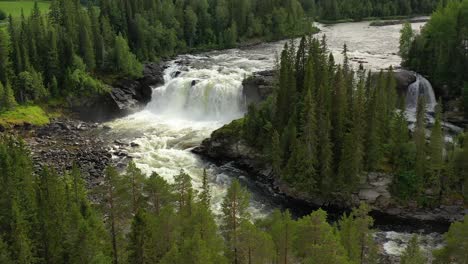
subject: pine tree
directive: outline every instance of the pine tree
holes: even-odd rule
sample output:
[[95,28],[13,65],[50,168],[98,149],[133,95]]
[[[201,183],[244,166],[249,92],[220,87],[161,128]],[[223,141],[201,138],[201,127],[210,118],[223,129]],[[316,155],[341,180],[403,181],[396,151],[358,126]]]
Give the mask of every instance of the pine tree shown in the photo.
[[126,186],[121,176],[114,167],[107,167],[105,173],[104,181],[101,187],[101,193],[103,201],[102,206],[103,213],[108,216],[108,221],[106,222],[110,234],[112,251],[112,262],[115,264],[119,264],[123,252],[121,252],[122,246],[121,247],[122,239],[122,229],[130,219],[129,213],[131,208],[129,202],[131,199],[129,192],[130,191]]
[[131,160],[126,170],[126,174],[124,178],[128,182],[126,187],[129,187],[131,192],[131,209],[133,214],[136,214],[138,210],[142,205],[143,196],[142,198],[143,189],[143,184],[145,177],[141,170],[137,168],[135,163]]
[[368,214],[370,210],[369,206],[365,204],[361,204],[359,208],[355,208],[349,215],[344,214],[338,223],[340,231],[341,243],[345,249],[349,258],[352,263],[377,263],[377,246],[373,237],[373,232],[371,229],[374,221]]
[[241,222],[248,221],[249,215],[248,210],[250,195],[240,184],[238,180],[234,180],[231,184],[227,191],[227,194],[223,200],[222,205],[222,224],[221,228],[226,240],[227,245],[230,251],[231,260],[235,263],[241,263],[239,254],[240,240],[239,241]]
[[340,243],[340,239],[335,233],[332,227],[326,222],[327,215],[325,211],[319,209],[311,214],[300,219],[297,224],[296,238],[294,242],[295,253],[301,263],[315,263],[319,264],[332,263],[347,263],[347,258],[344,250]]
[[273,241],[275,245],[276,259],[276,263],[283,264],[294,263],[293,242],[295,239],[295,221],[292,220],[289,211],[282,213],[278,210],[275,210],[270,217],[271,219],[271,226],[269,227],[269,231],[272,237]]
[[274,256],[274,248],[272,240],[270,236],[266,233],[260,230],[254,225],[248,221],[242,221],[239,232],[239,242],[237,250],[238,259],[238,263],[249,263],[251,264],[256,263],[272,263]]
[[414,235],[409,242],[407,246],[405,251],[401,257],[401,264],[422,264],[427,263],[427,259],[426,258],[421,251],[419,246],[418,239],[417,235]]
[[156,173],[152,173],[150,177],[145,180],[144,185],[144,192],[146,197],[147,203],[148,211],[155,215],[159,215],[161,211],[165,206],[170,205],[173,199],[169,183]]

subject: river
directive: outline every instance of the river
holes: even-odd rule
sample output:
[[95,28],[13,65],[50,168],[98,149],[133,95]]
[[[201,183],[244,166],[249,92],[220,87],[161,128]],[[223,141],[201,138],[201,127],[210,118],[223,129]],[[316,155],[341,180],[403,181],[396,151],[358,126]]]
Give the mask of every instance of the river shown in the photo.
[[[264,217],[275,208],[293,207],[275,199],[247,179],[246,173],[228,164],[221,167],[204,160],[190,151],[204,139],[210,136],[211,132],[225,124],[244,115],[245,109],[245,100],[242,95],[242,80],[254,72],[273,68],[278,54],[286,41],[280,41],[246,48],[209,52],[196,55],[181,55],[169,63],[165,73],[165,84],[160,87],[154,87],[153,99],[144,110],[129,116],[113,121],[108,124],[112,129],[110,137],[138,144],[138,147],[127,149],[139,168],[148,174],[154,171],[172,183],[173,177],[183,169],[192,177],[195,188],[200,188],[203,169],[207,169],[212,190],[212,208],[215,213],[220,213],[221,202],[232,179],[237,178],[252,192],[250,211],[254,218]],[[402,26],[398,25],[379,27],[370,27],[368,21],[358,23],[346,23],[328,26],[318,25],[322,33],[327,36],[329,48],[335,56],[338,63],[343,59],[341,53],[344,42],[348,45],[350,59],[355,67],[360,61],[368,69],[375,71],[393,66],[397,67],[402,63],[398,53],[399,32]],[[376,233],[388,255],[399,256],[409,238],[410,233],[386,231]],[[423,238],[425,247],[432,248],[440,245],[440,236],[425,234]],[[413,29],[418,30],[424,23],[414,23]]]

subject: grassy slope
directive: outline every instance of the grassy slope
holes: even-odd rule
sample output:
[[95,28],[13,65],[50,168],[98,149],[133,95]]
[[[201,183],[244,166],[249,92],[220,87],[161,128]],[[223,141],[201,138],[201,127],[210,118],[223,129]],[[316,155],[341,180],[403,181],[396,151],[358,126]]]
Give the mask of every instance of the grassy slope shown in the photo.
[[41,107],[33,105],[27,106],[29,105],[22,105],[24,106],[19,106],[11,110],[3,112],[0,112],[0,125],[7,127],[17,125],[21,125],[27,123],[38,126],[44,125],[49,123],[49,117],[46,113]]
[[[34,1],[2,1],[0,0],[0,9],[4,11],[7,15],[11,14],[14,18],[16,17],[20,17],[22,9],[25,15],[25,16],[29,15],[34,6]],[[47,11],[49,7],[49,2],[47,2],[39,1],[38,3],[39,9],[40,7],[41,12],[47,12]]]

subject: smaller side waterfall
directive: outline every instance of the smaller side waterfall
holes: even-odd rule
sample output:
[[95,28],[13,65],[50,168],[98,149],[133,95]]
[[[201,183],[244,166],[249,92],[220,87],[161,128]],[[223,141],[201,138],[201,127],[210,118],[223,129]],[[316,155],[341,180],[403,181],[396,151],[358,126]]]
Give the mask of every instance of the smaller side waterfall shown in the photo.
[[[405,113],[408,121],[410,130],[414,130],[416,121],[418,99],[422,96],[426,97],[425,98],[426,108],[426,116],[425,116],[428,127],[431,127],[435,122],[434,114],[437,103],[434,91],[430,82],[425,78],[419,74],[415,73],[416,81],[409,86],[406,96],[406,109]],[[447,122],[442,122],[442,127],[445,133],[445,142],[453,142],[453,137],[458,134],[463,132],[463,129]],[[430,130],[426,130],[427,137],[430,135]]]
[[433,113],[437,104],[437,101],[435,97],[434,91],[431,84],[427,79],[420,75],[416,73],[416,81],[409,86],[406,99],[406,107],[408,111],[416,113],[417,103],[418,105],[418,100],[420,96],[425,96],[426,112]]

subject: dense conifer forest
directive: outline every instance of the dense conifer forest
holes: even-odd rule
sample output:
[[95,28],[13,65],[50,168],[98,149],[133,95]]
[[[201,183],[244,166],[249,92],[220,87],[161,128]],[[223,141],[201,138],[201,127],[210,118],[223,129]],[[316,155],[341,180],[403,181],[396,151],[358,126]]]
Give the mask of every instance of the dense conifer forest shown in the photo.
[[468,114],[468,75],[466,71],[468,64],[468,1],[452,1],[447,4],[447,6],[438,8],[420,34],[415,36],[410,31],[410,25],[406,25],[405,35],[402,39],[403,43],[408,43],[403,53],[404,65],[430,77],[431,82],[436,86],[436,92],[442,96],[459,96],[464,95],[464,102],[465,114]]
[[[421,207],[428,208],[455,201],[468,202],[468,133],[460,134],[451,142],[444,141],[442,102],[436,108],[433,126],[427,127],[426,102],[420,97],[414,131],[409,131],[405,113],[405,98],[398,93],[393,70],[374,72],[352,67],[345,44],[343,48],[343,64],[336,64],[325,39],[314,38],[313,20],[360,20],[372,17],[391,17],[435,13],[419,35],[415,36],[408,23],[402,31],[400,50],[405,66],[428,76],[442,95],[448,85],[448,94],[464,97],[465,114],[468,108],[467,50],[467,35],[468,1],[396,0],[104,0],[97,1],[52,0],[48,12],[41,11],[37,4],[29,14],[22,12],[18,18],[0,11],[7,22],[0,30],[0,113],[23,104],[48,103],[55,100],[62,102],[107,92],[115,79],[141,77],[144,63],[167,59],[179,54],[303,36],[300,41],[291,40],[284,47],[275,70],[275,92],[259,105],[250,105],[244,118],[236,120],[217,131],[243,141],[261,154],[265,163],[270,164],[274,175],[289,187],[310,197],[347,199],[358,188],[370,172],[379,172],[394,175],[392,193],[403,206],[414,201]],[[2,133],[0,137],[0,264],[82,263],[245,264],[335,263],[340,264],[380,263],[379,249],[374,237],[374,219],[368,215],[372,209],[364,203],[331,223],[322,208],[298,219],[287,211],[276,210],[265,218],[254,220],[248,209],[251,195],[235,178],[230,185],[219,212],[213,212],[208,171],[204,171],[201,190],[193,187],[191,175],[182,169],[171,184],[155,172],[146,176],[131,160],[124,172],[110,165],[98,185],[91,188],[81,175],[79,163],[69,171],[59,172],[47,167],[35,168],[30,151],[22,140]],[[445,237],[445,246],[434,251],[434,263],[465,263],[467,259],[468,216],[463,221],[453,223]],[[414,235],[402,256],[401,263],[427,263],[427,257],[419,246],[418,237]]]
[[[1,137],[0,142],[0,260],[1,264],[20,263],[133,263],[207,264],[232,263],[379,263],[376,244],[372,236],[373,219],[368,216],[369,208],[364,204],[343,216],[332,226],[327,221],[327,212],[319,210],[297,220],[293,219],[289,212],[276,211],[266,218],[252,223],[247,209],[250,194],[234,179],[223,201],[221,215],[217,218],[210,209],[210,190],[205,172],[202,190],[198,192],[191,186],[191,177],[182,170],[171,185],[157,174],[145,175],[131,162],[125,173],[119,174],[113,166],[107,169],[103,184],[89,193],[76,166],[63,176],[45,167],[40,174],[33,173],[33,167],[29,152],[22,142],[10,137]],[[468,228],[468,217],[462,222],[453,224],[446,236],[447,246],[435,252],[437,263],[466,260],[466,246],[459,242],[465,241]],[[426,259],[420,250],[415,236],[403,257],[403,263],[425,263]]]
[[414,133],[410,134],[407,125],[404,98],[397,93],[393,70],[374,74],[366,71],[362,67],[354,71],[349,64],[345,45],[344,50],[344,65],[335,64],[333,56],[328,52],[325,40],[304,37],[297,46],[292,42],[286,45],[281,56],[281,62],[278,69],[278,88],[273,96],[259,107],[251,106],[245,118],[234,122],[222,130],[231,132],[244,139],[252,146],[263,152],[271,164],[276,175],[298,191],[307,193],[312,196],[328,197],[348,195],[357,190],[361,183],[365,181],[368,173],[379,171],[395,175],[394,184],[394,193],[402,202],[415,199],[421,204],[429,206],[438,204],[455,194],[463,195],[465,200],[468,198],[467,176],[465,166],[468,162],[465,144],[466,136],[451,144],[445,144],[441,123],[441,106],[437,108],[430,139],[426,141],[426,109],[424,99],[419,100]]
[[[170,0],[112,1],[108,0],[96,1],[52,0],[48,12],[41,11],[37,4],[30,13],[21,12],[20,17],[7,17],[8,30],[0,30],[0,78],[3,104],[2,108],[10,108],[18,103],[24,103],[45,100],[51,98],[73,98],[102,93],[108,90],[105,84],[119,77],[140,77],[142,70],[142,62],[155,61],[181,53],[199,50],[234,47],[239,43],[248,43],[255,40],[269,41],[296,36],[315,31],[309,22],[316,18],[327,20],[352,19],[359,20],[366,17],[381,17],[430,13],[436,6],[436,1],[431,0],[411,1],[407,0],[367,1],[336,0],[330,1],[300,0],[275,1],[261,0],[256,1],[246,0],[238,1],[230,0],[174,1]],[[9,16],[4,11],[1,16]]]

